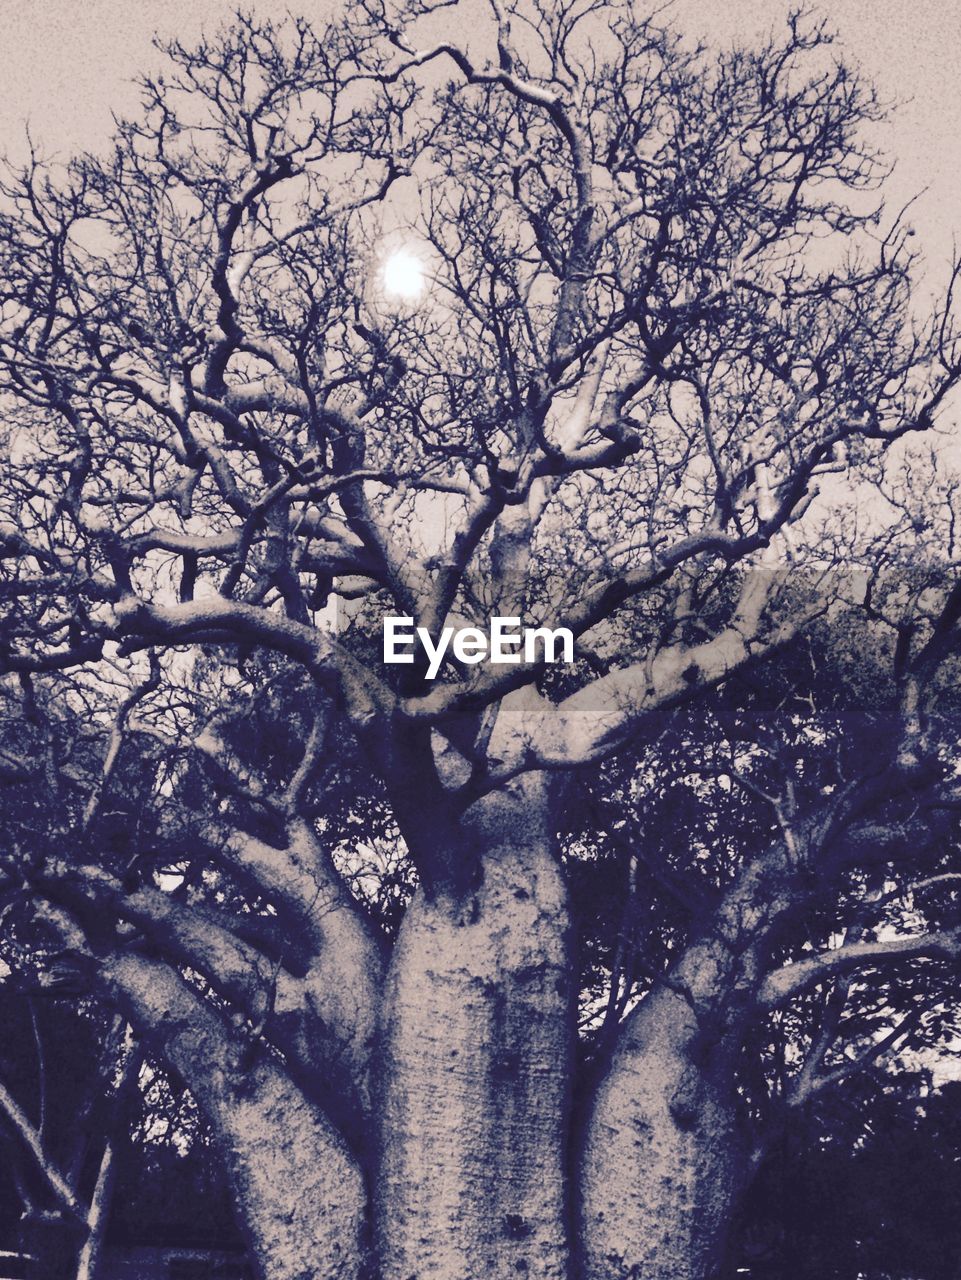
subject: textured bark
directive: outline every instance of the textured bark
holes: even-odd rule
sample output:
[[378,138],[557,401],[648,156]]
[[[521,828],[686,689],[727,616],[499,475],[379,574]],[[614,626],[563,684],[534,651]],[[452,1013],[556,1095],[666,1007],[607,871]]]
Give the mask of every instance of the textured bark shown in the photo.
[[296,819],[288,823],[288,846],[279,848],[249,836],[235,835],[232,846],[234,864],[248,873],[256,866],[258,886],[269,885],[291,917],[285,934],[278,927],[274,957],[267,956],[230,929],[215,911],[173,901],[169,895],[147,885],[128,893],[118,879],[95,866],[60,869],[50,888],[68,909],[79,909],[87,916],[106,905],[142,927],[162,956],[199,973],[257,1028],[257,1033],[284,1055],[290,1075],[336,1126],[357,1153],[364,1147],[369,1124],[370,1064],[376,1036],[379,991],[383,974],[383,947],[367,917],[346,890],[327,851],[306,822]]
[[361,1172],[335,1128],[288,1077],[280,1064],[260,1046],[251,1046],[230,1031],[166,966],[132,954],[111,960],[104,975],[133,1022],[183,1077],[215,1130],[242,1224],[261,1274],[270,1280],[355,1280],[364,1271],[366,1248],[366,1197]]
[[547,798],[544,784],[535,778],[522,788],[475,805],[463,836],[480,855],[481,881],[474,892],[458,897],[420,892],[405,918],[388,975],[382,1031],[379,1108],[380,1156],[375,1185],[375,1228],[382,1280],[468,1280],[525,1276],[556,1280],[567,1275],[566,1184],[568,1093],[571,1056],[571,975],[565,890],[546,822]]
[[[203,974],[215,991],[244,1013],[269,1043],[284,1054],[291,1076],[319,1103],[355,1149],[363,1147],[369,1108],[369,1067],[375,1039],[378,990],[382,975],[382,954],[368,921],[334,884],[318,883],[299,963],[284,967],[284,947],[274,962],[226,928],[215,913],[173,901],[167,894],[147,886],[126,894],[117,879],[88,866],[81,872],[81,887],[91,892],[82,905],[108,903],[142,928],[166,958]],[[66,878],[56,886],[65,902],[76,903]],[[299,845],[317,846],[307,832],[298,837]]]
[[647,1000],[632,1020],[599,1091],[588,1131],[580,1173],[580,1232],[587,1280],[705,1280],[719,1263],[736,1196],[742,1184],[745,1152],[738,1132],[732,1077],[721,1062],[700,1063],[702,1033],[686,996],[665,987]]
[[[552,829],[548,788],[543,775],[530,777],[475,803],[456,829],[452,850],[436,864],[477,870],[473,888],[426,882],[408,909],[385,978],[380,976],[380,950],[361,917],[329,891],[311,915],[314,959],[305,975],[278,986],[272,1018],[299,1018],[298,1002],[285,999],[286,984],[315,990],[312,1017],[290,1028],[305,1039],[295,1070],[266,1049],[249,1028],[230,1027],[165,964],[131,953],[106,963],[103,972],[130,1015],[192,1089],[222,1146],[238,1211],[263,1274],[274,1280],[375,1277],[379,1280],[511,1280],[519,1274],[551,1280],[670,1280],[706,1280],[717,1266],[748,1167],[746,1143],[739,1130],[735,1064],[745,1018],[754,1007],[771,931],[796,897],[791,863],[777,846],[745,869],[664,979],[631,1015],[595,1092],[576,1144],[570,1133],[574,974],[565,886]],[[343,1099],[363,1083],[364,1141],[344,1142]],[[318,851],[308,832],[293,830],[288,856],[318,877]],[[380,1010],[377,1046],[368,1072],[371,1011]],[[343,1077],[326,1058],[342,1049]]]
[[724,1259],[724,1245],[748,1169],[748,1142],[739,1124],[736,1088],[736,1058],[745,1022],[753,1015],[763,953],[772,932],[795,901],[793,877],[786,851],[776,844],[762,857],[747,865],[667,976],[629,1017],[590,1106],[581,1145],[579,1176],[579,1237],[587,1280],[707,1280]]
[[356,1151],[365,1147],[370,1120],[370,1068],[377,1030],[377,1018],[383,974],[383,948],[369,921],[345,889],[328,853],[320,844],[307,823],[294,822],[290,831],[289,853],[318,883],[310,909],[314,955],[301,986],[301,998],[286,1008],[277,1009],[301,1060],[311,1065],[327,1116],[334,1119]]

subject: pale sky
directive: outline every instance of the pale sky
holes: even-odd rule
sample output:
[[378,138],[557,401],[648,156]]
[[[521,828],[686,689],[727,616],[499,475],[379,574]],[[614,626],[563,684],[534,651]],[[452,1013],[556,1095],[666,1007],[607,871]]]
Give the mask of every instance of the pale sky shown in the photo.
[[[237,5],[233,0],[0,0],[0,47],[4,56],[0,79],[0,149],[21,153],[25,118],[44,150],[64,153],[83,148],[98,149],[110,131],[110,108],[131,109],[136,101],[128,80],[154,56],[149,43],[155,29],[189,38],[205,27],[216,27]],[[961,0],[833,0],[824,6],[851,56],[876,82],[885,98],[903,101],[891,127],[885,131],[884,147],[899,160],[891,195],[899,202],[928,186],[911,215],[931,260],[932,276],[941,276],[956,233],[961,231]],[[784,18],[789,0],[675,0],[671,7],[681,29],[714,41],[765,32]],[[247,0],[257,12],[281,16],[289,6],[280,0]],[[332,0],[297,0],[289,7],[322,17]],[[455,33],[470,25],[459,14],[450,24]],[[463,0],[465,10],[484,0]]]
[[[110,134],[112,109],[131,110],[137,99],[129,80],[156,57],[150,43],[154,30],[189,38],[226,20],[239,0],[0,0],[0,48],[4,53],[0,87],[0,151],[22,156],[25,120],[45,154],[100,148]],[[881,132],[881,143],[898,164],[888,189],[890,205],[898,205],[927,188],[910,212],[929,265],[927,278],[934,289],[944,279],[955,241],[961,237],[961,0],[834,0],[821,6],[837,29],[849,57],[874,79],[885,99],[899,101],[892,124]],[[713,42],[729,42],[738,35],[761,36],[782,21],[793,0],[675,0],[668,6],[681,30]],[[245,0],[257,12],[279,17],[290,7],[323,18],[333,0]],[[451,31],[471,29],[466,13],[451,18]],[[485,6],[485,0],[462,0],[462,10]],[[663,8],[663,0],[650,0],[652,7]]]

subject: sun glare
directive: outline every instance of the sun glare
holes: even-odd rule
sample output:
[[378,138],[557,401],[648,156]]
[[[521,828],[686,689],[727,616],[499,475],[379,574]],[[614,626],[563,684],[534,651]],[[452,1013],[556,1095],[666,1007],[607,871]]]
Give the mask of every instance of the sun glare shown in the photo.
[[383,269],[383,284],[386,295],[406,301],[415,301],[423,295],[426,284],[423,264],[413,254],[406,250],[398,250],[390,255],[385,261]]

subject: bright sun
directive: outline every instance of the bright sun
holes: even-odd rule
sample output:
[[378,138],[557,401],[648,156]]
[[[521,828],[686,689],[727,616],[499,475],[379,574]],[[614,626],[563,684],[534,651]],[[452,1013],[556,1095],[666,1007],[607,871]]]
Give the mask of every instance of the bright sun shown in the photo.
[[386,294],[407,301],[413,301],[422,296],[425,288],[424,266],[411,252],[404,250],[398,250],[389,256],[383,266],[383,286]]

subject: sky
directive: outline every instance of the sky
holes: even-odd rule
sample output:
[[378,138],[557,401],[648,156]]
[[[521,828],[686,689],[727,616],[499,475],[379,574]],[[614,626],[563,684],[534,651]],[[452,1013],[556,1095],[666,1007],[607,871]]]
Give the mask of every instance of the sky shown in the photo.
[[[131,110],[137,99],[129,80],[154,58],[150,42],[155,29],[188,39],[226,19],[239,0],[0,0],[0,48],[4,52],[0,86],[0,150],[22,155],[25,119],[44,151],[66,154],[79,149],[99,149],[109,136],[112,108]],[[832,0],[823,6],[850,57],[875,81],[885,99],[902,103],[881,138],[886,151],[899,161],[890,189],[891,201],[900,204],[924,190],[910,214],[935,276],[941,278],[951,256],[955,230],[961,236],[961,0]],[[782,21],[791,0],[674,0],[668,7],[680,29],[715,43],[764,34]],[[321,18],[330,10],[331,0],[290,0],[290,6]],[[288,0],[245,0],[259,13],[280,16],[288,7]],[[468,28],[469,11],[450,24],[455,32]],[[484,0],[462,0],[463,10],[484,5]]]
[[[22,148],[24,120],[47,152],[67,153],[79,149],[98,149],[109,135],[111,108],[130,109],[137,99],[129,80],[155,57],[150,42],[155,30],[188,38],[225,20],[237,0],[10,0],[0,0],[0,46],[4,54],[0,88],[0,148],[15,154]],[[826,11],[850,57],[877,83],[884,98],[901,103],[882,139],[885,149],[899,160],[892,184],[892,197],[900,202],[925,189],[911,215],[934,266],[952,256],[953,229],[961,225],[961,0],[832,0]],[[762,35],[784,19],[787,0],[674,0],[669,9],[681,29],[712,41],[729,42],[736,37]],[[256,11],[279,16],[288,6],[275,0],[252,0]],[[302,0],[303,11],[322,17],[331,0]],[[484,0],[465,0],[467,10]]]
[[[883,101],[894,104],[890,121],[873,139],[896,164],[886,188],[889,209],[896,211],[914,198],[908,217],[917,234],[911,245],[924,255],[915,296],[916,313],[923,316],[943,294],[956,248],[961,242],[961,0],[635,0],[640,8],[646,3],[686,35],[715,47],[740,40],[755,41],[783,27],[789,9],[804,3],[811,12],[823,14],[835,29],[846,60],[874,81]],[[112,128],[111,112],[134,112],[138,95],[132,77],[160,62],[151,40],[155,32],[190,40],[225,23],[238,5],[278,19],[291,9],[321,21],[350,0],[0,0],[0,152],[19,159],[25,155],[25,122],[41,152],[48,157],[104,148]],[[485,30],[489,21],[489,0],[460,0],[459,9],[445,13],[444,35]],[[942,416],[939,449],[942,460],[961,471],[958,397],[952,397]]]

